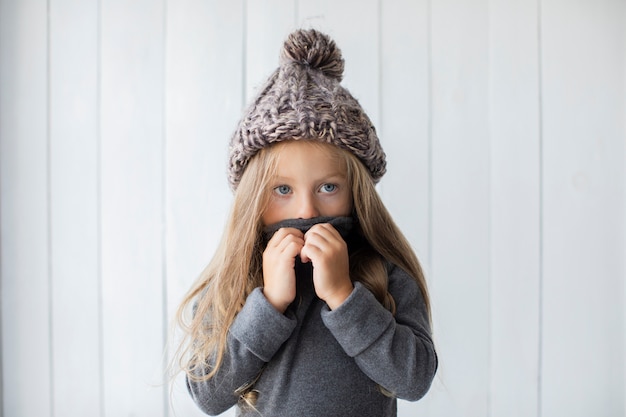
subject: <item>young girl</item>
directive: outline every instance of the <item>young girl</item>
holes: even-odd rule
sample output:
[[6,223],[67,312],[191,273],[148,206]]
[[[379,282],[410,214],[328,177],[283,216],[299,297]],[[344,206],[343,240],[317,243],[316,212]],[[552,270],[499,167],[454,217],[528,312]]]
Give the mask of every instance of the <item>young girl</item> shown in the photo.
[[376,192],[375,184],[385,172],[385,157],[374,128],[356,100],[340,85],[344,62],[333,40],[314,30],[300,30],[290,35],[284,45],[281,62],[242,119],[231,141],[229,178],[235,200],[222,241],[212,261],[185,298],[178,312],[186,336],[181,347],[189,391],[201,410],[214,416],[237,404],[237,415],[290,416],[396,416],[396,398],[416,401],[428,391],[437,368],[437,358],[431,337],[429,297],[424,276],[414,252],[391,218]]

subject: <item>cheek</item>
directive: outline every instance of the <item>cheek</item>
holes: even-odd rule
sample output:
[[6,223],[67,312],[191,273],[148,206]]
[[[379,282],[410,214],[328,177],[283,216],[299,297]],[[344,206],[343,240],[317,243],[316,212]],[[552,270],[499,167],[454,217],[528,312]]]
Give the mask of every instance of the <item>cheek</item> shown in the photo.
[[352,201],[351,195],[343,195],[336,201],[335,208],[335,216],[348,216],[351,214],[353,206]]
[[261,217],[262,222],[264,226],[270,225],[276,222],[273,220],[278,216],[277,209],[275,203],[270,200],[267,207],[263,213]]
[[353,205],[351,200],[347,200],[344,207],[344,216],[350,216],[353,210]]
[[274,224],[280,221],[285,220],[288,216],[288,204],[277,200],[273,198],[271,198],[266,209],[262,215],[261,218],[263,225],[266,226]]

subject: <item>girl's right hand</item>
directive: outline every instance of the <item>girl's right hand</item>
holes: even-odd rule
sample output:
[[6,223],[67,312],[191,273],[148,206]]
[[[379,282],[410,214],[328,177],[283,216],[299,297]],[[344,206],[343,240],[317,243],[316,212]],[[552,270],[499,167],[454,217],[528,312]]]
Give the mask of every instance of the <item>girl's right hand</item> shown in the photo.
[[263,292],[267,300],[282,314],[295,298],[296,294],[295,263],[296,256],[299,255],[304,245],[304,235],[300,230],[293,228],[280,228],[273,236],[268,243],[263,255],[263,271],[264,287]]

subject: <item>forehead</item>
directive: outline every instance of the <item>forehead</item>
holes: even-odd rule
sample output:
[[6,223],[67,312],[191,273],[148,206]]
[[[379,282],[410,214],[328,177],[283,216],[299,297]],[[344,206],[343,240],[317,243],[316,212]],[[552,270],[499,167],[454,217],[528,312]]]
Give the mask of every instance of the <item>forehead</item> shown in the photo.
[[328,144],[321,142],[301,140],[292,140],[279,143],[274,146],[274,150],[277,155],[277,170],[295,170],[308,168],[317,171],[332,170],[339,174],[345,174],[347,169],[346,164],[346,160],[341,149],[334,145]]

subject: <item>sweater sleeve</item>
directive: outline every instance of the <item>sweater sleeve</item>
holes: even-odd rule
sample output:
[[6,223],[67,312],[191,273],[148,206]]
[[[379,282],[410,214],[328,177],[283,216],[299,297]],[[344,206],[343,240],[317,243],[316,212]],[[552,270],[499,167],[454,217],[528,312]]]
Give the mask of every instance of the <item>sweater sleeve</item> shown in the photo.
[[[230,408],[238,402],[238,396],[234,393],[237,389],[253,380],[261,370],[265,363],[269,361],[289,337],[296,325],[296,320],[280,313],[274,309],[264,296],[260,288],[256,288],[248,297],[244,306],[233,322],[228,335],[226,352],[220,369],[213,377],[206,381],[199,382],[187,377],[187,386],[192,397],[201,410],[210,415],[217,415]],[[197,373],[199,377],[208,372],[204,370]]]
[[377,301],[373,294],[357,281],[353,292],[340,307],[332,311],[326,306],[322,311],[322,320],[348,355],[354,358],[357,364],[364,373],[375,382],[401,399],[415,401],[424,396],[429,389],[437,369],[438,363],[432,339],[426,306],[418,285],[413,278],[399,268],[393,267],[389,275],[389,290],[396,303],[396,313],[395,317]]

